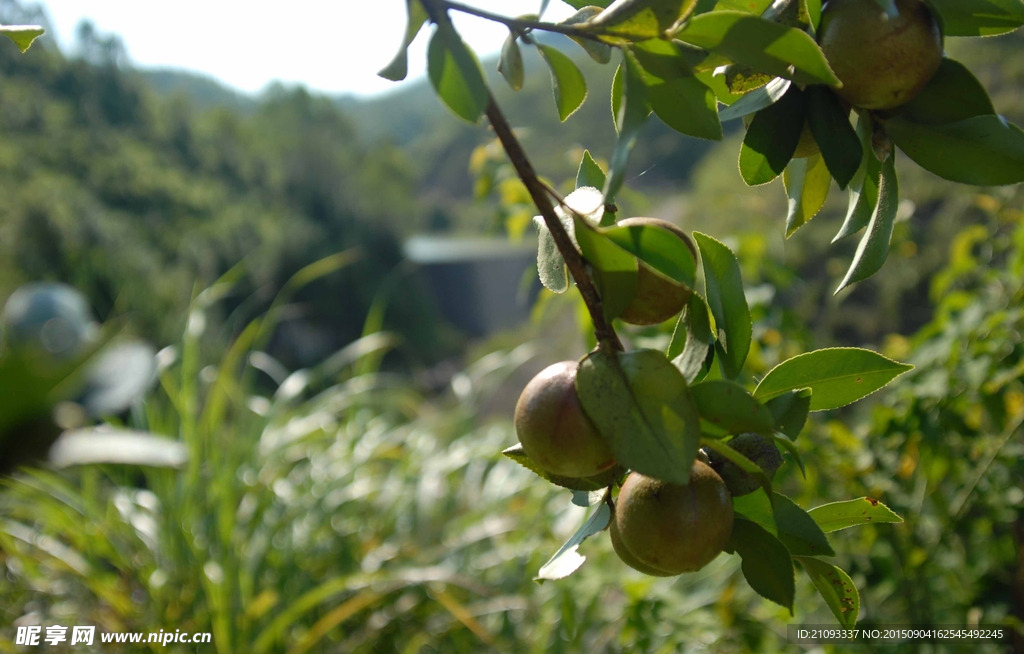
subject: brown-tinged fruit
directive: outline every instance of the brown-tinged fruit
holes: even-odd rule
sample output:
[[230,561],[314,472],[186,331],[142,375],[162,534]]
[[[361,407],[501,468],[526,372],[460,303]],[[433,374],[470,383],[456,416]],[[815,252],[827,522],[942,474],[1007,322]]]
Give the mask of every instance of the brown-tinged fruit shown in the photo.
[[[681,312],[693,292],[688,286],[671,281],[654,272],[645,263],[639,262],[636,293],[630,303],[619,317],[622,321],[636,325],[651,325],[660,323]],[[696,256],[696,250],[688,234],[676,225],[667,221],[646,217],[632,217],[618,222],[616,226],[651,226],[669,231],[679,237]]]
[[829,64],[843,85],[836,93],[856,107],[874,110],[890,109],[906,103],[919,93],[935,74],[941,62],[943,51],[942,36],[938,22],[927,5],[921,0],[894,0],[896,13],[890,16],[876,0],[829,0],[823,7],[817,38]]
[[613,547],[625,563],[646,574],[669,576],[699,570],[716,557],[724,548],[731,534],[734,516],[731,497],[723,481],[712,468],[700,461],[694,461],[689,483],[685,485],[670,484],[634,471],[627,476],[618,496],[611,528]]
[[535,464],[553,475],[575,478],[591,477],[611,468],[616,464],[613,453],[583,410],[577,394],[575,384],[578,365],[577,361],[564,361],[549,366],[536,375],[525,387],[516,405],[514,419],[517,435],[525,453]]

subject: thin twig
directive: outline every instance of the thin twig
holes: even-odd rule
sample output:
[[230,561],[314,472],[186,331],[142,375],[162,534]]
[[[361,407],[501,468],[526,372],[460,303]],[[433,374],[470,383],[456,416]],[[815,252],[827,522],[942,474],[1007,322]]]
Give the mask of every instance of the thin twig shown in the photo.
[[538,30],[557,33],[572,37],[600,41],[600,38],[591,31],[585,30],[575,25],[538,21],[525,18],[513,18],[493,13],[457,2],[445,0],[442,3],[446,9],[457,11],[502,24],[520,35],[532,30]]

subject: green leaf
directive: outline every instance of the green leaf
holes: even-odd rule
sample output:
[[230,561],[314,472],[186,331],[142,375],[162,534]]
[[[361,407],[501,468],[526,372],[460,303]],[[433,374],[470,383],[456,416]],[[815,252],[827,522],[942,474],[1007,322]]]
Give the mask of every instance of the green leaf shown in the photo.
[[691,393],[702,420],[709,423],[703,431],[710,434],[737,434],[745,432],[769,433],[774,430],[774,419],[770,411],[753,397],[740,385],[728,380],[707,380],[691,386]]
[[763,490],[759,490],[733,499],[734,512],[756,523],[781,541],[793,556],[831,556],[835,554],[825,534],[809,513],[801,508],[786,496],[779,493],[773,493],[771,502]]
[[884,121],[886,131],[900,149],[919,165],[935,174],[952,181],[978,185],[1007,185],[1024,181],[1024,131],[997,115],[981,115],[952,123],[937,125],[919,124],[900,117]]
[[587,86],[584,76],[572,60],[558,49],[547,45],[537,44],[538,50],[547,64],[551,72],[554,96],[560,120],[564,122],[569,117],[581,106],[587,96]]
[[842,407],[858,400],[880,389],[914,366],[896,362],[872,351],[858,348],[828,348],[797,355],[779,364],[767,373],[752,394],[763,402],[806,387],[812,389],[809,411],[819,411]]
[[419,32],[428,17],[426,12],[418,0],[406,0],[407,12],[407,25],[402,44],[392,61],[383,69],[378,72],[379,76],[392,81],[400,81],[405,79],[408,73],[408,60],[407,49]]
[[603,11],[585,24],[586,29],[610,42],[618,44],[646,40],[661,37],[692,12],[696,4],[696,0],[616,0]]
[[612,355],[599,350],[590,354],[581,362],[577,376],[577,391],[585,412],[609,444],[618,462],[625,467],[670,483],[686,484],[699,446],[700,423],[696,408],[686,383],[681,374],[660,351],[638,350]]
[[880,269],[887,257],[899,205],[899,191],[894,152],[881,165],[881,174],[878,190],[878,199],[867,228],[862,237],[846,275],[836,290],[836,294],[851,284],[869,277]]
[[19,49],[22,53],[26,52],[35,40],[37,38],[44,34],[45,30],[40,26],[36,25],[0,25],[0,32],[9,38]]
[[594,280],[602,301],[602,306],[606,319],[612,320],[620,315],[628,307],[636,293],[637,283],[638,263],[636,257],[621,248],[600,231],[581,220],[577,220],[575,232],[583,256],[592,267]]
[[818,213],[826,201],[831,185],[832,177],[822,157],[818,153],[810,156],[792,159],[785,169],[783,175],[783,180],[788,200],[786,227],[786,238],[790,237]]
[[848,210],[842,226],[832,241],[834,243],[861,230],[869,223],[877,205],[881,178],[881,164],[875,155],[871,146],[873,129],[872,118],[867,114],[859,116],[856,130],[860,139],[862,152],[862,161],[850,184]]
[[741,569],[747,582],[761,596],[786,608],[792,613],[795,596],[795,579],[792,557],[781,541],[759,525],[742,517],[736,517],[727,550],[737,552],[742,560]]
[[995,110],[985,88],[975,76],[962,64],[948,58],[943,58],[937,71],[926,87],[907,103],[897,109],[894,114],[915,123],[935,125],[956,122],[977,116],[995,114]]
[[829,170],[840,188],[846,188],[860,166],[862,159],[862,151],[860,141],[849,119],[849,108],[844,108],[836,95],[824,87],[816,85],[807,88],[807,122]]
[[[596,63],[605,64],[610,62],[612,49],[608,44],[590,38],[568,35],[571,39],[579,45]],[[601,12],[603,6],[588,5],[578,8],[577,13],[562,22],[561,25],[576,25],[587,22]]]
[[822,529],[826,534],[846,528],[874,523],[899,523],[903,522],[902,518],[876,499],[868,497],[864,497],[856,499],[826,504],[811,509],[808,513]]
[[680,40],[725,56],[735,62],[745,64],[756,70],[803,84],[822,84],[838,86],[839,82],[813,38],[801,30],[783,25],[740,11],[717,10],[693,17],[675,37]]
[[585,562],[586,558],[578,553],[579,546],[587,538],[604,530],[610,522],[612,515],[610,505],[606,502],[599,505],[587,520],[539,570],[535,580],[539,582],[562,579],[572,574]]
[[713,91],[694,75],[677,44],[661,39],[655,39],[635,44],[626,54],[635,58],[640,78],[644,85],[647,102],[656,115],[668,126],[681,133],[700,138],[720,140],[722,136],[722,128],[718,118],[717,103]]
[[569,287],[565,261],[549,229],[543,222],[538,225],[538,250],[537,263],[539,279],[544,287],[557,294],[564,293]]
[[567,4],[578,10],[581,10],[589,6],[596,6],[602,8],[606,8],[613,0],[562,0]]
[[625,178],[625,172],[630,152],[635,144],[638,134],[646,122],[651,112],[647,102],[642,78],[634,65],[627,57],[624,64],[620,65],[613,80],[612,91],[612,105],[618,137],[609,165],[609,171],[603,191],[606,202],[613,202]]
[[1000,34],[1014,30],[1024,24],[1024,5],[1018,0],[929,0],[931,5],[941,14],[944,36],[988,36]]
[[447,25],[439,25],[432,37],[428,46],[427,60],[429,77],[436,92],[443,102],[458,116],[470,122],[476,123],[484,112],[490,97],[479,63],[472,51],[465,45],[454,29]]
[[775,431],[779,432],[792,439],[796,439],[805,425],[809,413],[812,393],[809,388],[787,391],[767,401],[765,405],[772,414],[775,421]]
[[503,450],[503,455],[551,483],[567,489],[579,491],[597,491],[606,488],[618,480],[624,471],[620,466],[616,466],[609,470],[589,478],[575,478],[553,475],[537,465],[525,452],[520,443]]
[[752,335],[752,323],[743,288],[739,265],[734,254],[725,245],[709,236],[699,233],[693,233],[701,254],[705,281],[707,301],[717,328],[717,349],[720,355],[720,361],[725,377],[734,378],[738,376],[749,351]]
[[744,181],[749,185],[754,186],[769,183],[782,173],[792,158],[800,139],[805,119],[806,103],[803,91],[794,85],[787,90],[786,94],[775,103],[755,114],[748,128],[741,147],[739,158],[739,168]]
[[585,150],[577,172],[575,188],[587,187],[602,188],[606,180],[606,173],[592,156],[588,150]]
[[806,557],[796,557],[798,561],[842,627],[851,628],[855,626],[859,613],[860,601],[858,592],[852,580],[846,572],[834,565],[817,559]]
[[697,292],[692,293],[687,305],[678,322],[669,349],[669,355],[672,359],[672,363],[679,369],[687,383],[691,383],[705,375],[714,349],[715,338],[711,331],[711,324],[709,310],[705,301]]
[[792,82],[783,78],[777,78],[760,88],[745,94],[738,100],[719,112],[720,121],[725,122],[755,113],[777,102],[788,90]]
[[503,43],[497,69],[512,89],[518,91],[522,89],[524,82],[524,66],[521,51],[518,45],[518,33],[511,32]]
[[621,248],[641,260],[652,270],[668,279],[692,288],[695,282],[696,272],[696,250],[688,238],[685,242],[680,235],[654,225],[637,225],[623,226],[619,225],[603,231],[605,236]]
[[704,437],[700,442],[701,446],[707,450],[713,451],[736,466],[742,471],[754,477],[761,486],[765,493],[771,493],[772,481],[768,474],[756,463],[720,438]]

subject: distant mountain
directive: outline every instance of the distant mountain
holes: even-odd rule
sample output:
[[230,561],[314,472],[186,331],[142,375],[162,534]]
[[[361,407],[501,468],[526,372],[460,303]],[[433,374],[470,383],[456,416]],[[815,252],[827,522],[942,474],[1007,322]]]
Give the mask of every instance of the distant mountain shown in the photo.
[[243,113],[250,113],[256,109],[258,102],[254,97],[235,90],[213,78],[203,74],[177,69],[143,69],[138,72],[153,90],[168,95],[180,94],[188,98],[198,108],[223,107]]

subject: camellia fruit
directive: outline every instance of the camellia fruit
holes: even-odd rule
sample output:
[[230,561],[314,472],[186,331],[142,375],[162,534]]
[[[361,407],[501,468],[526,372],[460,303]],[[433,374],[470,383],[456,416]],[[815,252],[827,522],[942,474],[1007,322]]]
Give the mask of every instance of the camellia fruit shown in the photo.
[[591,477],[614,466],[616,462],[612,451],[584,412],[578,397],[575,385],[578,363],[574,361],[563,361],[545,368],[528,383],[522,392],[515,408],[514,421],[516,432],[525,454],[541,468],[554,475],[573,478]]
[[[619,316],[622,321],[636,325],[651,325],[660,323],[681,312],[691,296],[692,291],[688,286],[671,281],[654,272],[645,263],[639,262],[636,293],[630,303]],[[696,251],[689,237],[681,228],[667,221],[646,217],[634,217],[619,221],[616,226],[651,226],[669,231],[679,237],[696,256]]]
[[823,7],[817,36],[819,44],[831,67],[844,86],[834,92],[854,106],[874,110],[890,109],[908,102],[931,80],[940,65],[943,53],[942,36],[938,22],[927,5],[921,0],[894,0],[891,6],[895,11],[885,11],[877,0],[829,0]]
[[693,463],[689,484],[683,485],[671,484],[634,471],[628,475],[621,488],[610,528],[613,547],[623,562],[643,573],[659,576],[670,576],[701,569],[723,550],[731,534],[734,519],[731,497],[724,482],[710,466],[698,460]]

